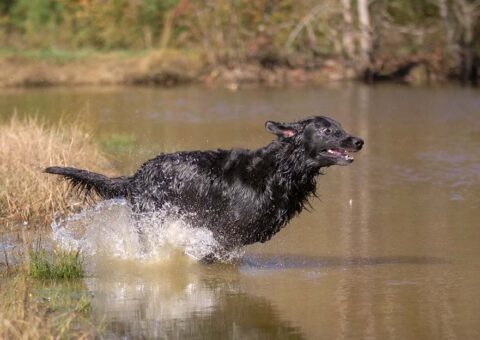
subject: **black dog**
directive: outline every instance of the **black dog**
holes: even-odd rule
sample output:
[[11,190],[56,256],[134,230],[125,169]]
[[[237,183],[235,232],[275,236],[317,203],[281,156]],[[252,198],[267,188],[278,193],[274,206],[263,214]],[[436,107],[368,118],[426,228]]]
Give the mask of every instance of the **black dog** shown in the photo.
[[93,191],[105,199],[122,197],[127,199],[136,213],[148,213],[169,207],[185,216],[191,216],[191,225],[208,228],[225,251],[257,242],[265,242],[285,226],[292,217],[301,212],[309,196],[314,195],[316,188],[316,178],[321,168],[336,165],[347,165],[353,162],[353,158],[348,152],[358,152],[364,144],[362,140],[346,133],[337,122],[329,118],[317,116],[291,123],[266,122],[265,126],[268,131],[275,134],[278,138],[266,146],[253,151],[244,149],[180,152],[160,155],[144,163],[133,176],[112,178],[83,170],[65,167],[48,167],[45,172],[64,176],[76,187],[89,193]]

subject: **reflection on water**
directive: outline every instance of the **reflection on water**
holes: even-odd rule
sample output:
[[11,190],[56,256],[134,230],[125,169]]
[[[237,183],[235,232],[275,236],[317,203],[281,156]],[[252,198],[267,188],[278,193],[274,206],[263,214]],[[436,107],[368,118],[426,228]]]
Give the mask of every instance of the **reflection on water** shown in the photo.
[[209,268],[186,262],[179,258],[167,262],[148,265],[130,264],[115,262],[103,263],[98,269],[98,277],[87,281],[88,288],[96,293],[92,303],[96,316],[100,319],[108,315],[106,322],[107,335],[118,337],[196,339],[276,339],[280,338],[293,339],[303,339],[299,329],[279,317],[278,312],[267,299],[248,294],[241,290],[238,274],[234,269],[226,267],[217,268],[213,266]]
[[[370,337],[381,338],[393,334],[401,338],[428,338],[436,332],[440,337],[447,330],[457,335],[468,335],[468,331],[458,328],[459,324],[475,326],[477,314],[462,315],[463,309],[470,304],[461,294],[461,289],[472,289],[456,278],[454,273],[445,272],[445,263],[440,259],[410,258],[406,257],[373,259],[303,259],[286,256],[263,256],[263,263],[252,263],[246,260],[247,264],[239,267],[228,265],[202,266],[179,256],[168,261],[148,265],[130,262],[99,259],[95,277],[86,281],[88,289],[94,293],[92,304],[95,319],[104,320],[107,334],[114,336],[134,336],[148,338],[262,338],[317,338]],[[476,306],[468,312],[475,313]]]
[[[64,112],[77,113],[94,128],[100,141],[123,133],[135,141],[134,147],[118,151],[115,156],[123,172],[130,173],[144,160],[164,150],[227,148],[237,146],[254,148],[267,143],[272,137],[262,130],[266,119],[287,121],[318,113],[329,115],[341,122],[346,130],[365,139],[366,145],[349,167],[330,167],[318,182],[320,200],[312,201],[312,212],[304,212],[269,242],[248,247],[239,264],[202,266],[180,255],[149,264],[131,260],[109,260],[105,257],[97,258],[85,285],[94,296],[92,307],[96,320],[105,320],[107,334],[155,338],[319,338],[480,339],[480,242],[479,213],[480,195],[480,93],[478,89],[450,87],[438,88],[412,88],[392,86],[367,87],[342,84],[327,88],[273,89],[247,89],[235,92],[191,87],[164,90],[147,88],[117,89],[38,90],[0,95],[3,112],[39,113],[54,121]],[[119,222],[106,225],[124,241]],[[103,242],[101,224],[96,241]]]

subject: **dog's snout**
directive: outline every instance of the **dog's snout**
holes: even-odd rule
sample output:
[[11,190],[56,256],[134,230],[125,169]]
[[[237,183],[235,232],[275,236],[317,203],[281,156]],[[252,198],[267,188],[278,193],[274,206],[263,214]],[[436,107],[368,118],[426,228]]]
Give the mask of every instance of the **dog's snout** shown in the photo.
[[353,145],[354,145],[359,149],[361,149],[364,144],[364,141],[362,139],[354,137],[352,137],[352,141]]
[[355,137],[350,136],[350,137],[347,138],[341,143],[342,147],[346,148],[347,150],[354,151],[360,151],[364,144],[364,142],[362,139]]

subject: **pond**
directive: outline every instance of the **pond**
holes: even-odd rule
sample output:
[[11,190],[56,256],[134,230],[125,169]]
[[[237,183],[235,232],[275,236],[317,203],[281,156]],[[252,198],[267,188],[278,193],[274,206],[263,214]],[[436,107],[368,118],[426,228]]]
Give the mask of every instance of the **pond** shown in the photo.
[[[4,119],[16,110],[19,115],[37,115],[53,122],[62,119],[77,119],[91,129],[104,149],[113,156],[120,173],[130,174],[144,161],[163,151],[241,147],[256,148],[268,143],[273,137],[263,130],[266,120],[290,121],[312,115],[327,115],[341,122],[346,130],[364,139],[366,145],[349,167],[329,167],[318,181],[319,199],[311,199],[311,211],[305,211],[269,242],[247,247],[238,263],[206,265],[197,264],[179,251],[169,249],[169,257],[156,261],[142,261],[132,258],[92,256],[88,277],[83,283],[91,298],[92,318],[103,323],[107,337],[128,336],[151,338],[262,338],[335,339],[339,338],[472,339],[480,337],[480,195],[480,90],[458,87],[416,88],[391,85],[368,86],[342,83],[326,87],[290,88],[247,88],[236,91],[204,87],[152,88],[97,88],[6,90],[0,93],[1,113]],[[99,242],[109,243],[108,235],[98,233]],[[115,220],[110,227],[115,230]]]

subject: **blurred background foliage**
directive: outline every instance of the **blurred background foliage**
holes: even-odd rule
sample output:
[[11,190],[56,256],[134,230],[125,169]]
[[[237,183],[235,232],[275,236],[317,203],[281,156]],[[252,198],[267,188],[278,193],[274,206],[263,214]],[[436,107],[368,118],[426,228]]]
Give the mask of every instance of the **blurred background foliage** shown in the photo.
[[92,49],[100,51],[123,50],[137,51],[165,48],[202,51],[211,63],[243,62],[253,60],[259,61],[265,66],[286,62],[291,64],[299,63],[306,67],[315,66],[315,61],[334,57],[366,72],[377,69],[389,59],[429,60],[433,67],[443,68],[466,78],[477,76],[480,24],[480,0],[474,0],[1,0],[0,5],[0,42],[4,49],[22,50],[41,49],[75,50]]

